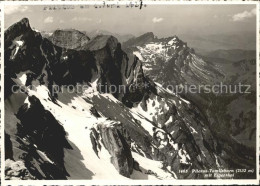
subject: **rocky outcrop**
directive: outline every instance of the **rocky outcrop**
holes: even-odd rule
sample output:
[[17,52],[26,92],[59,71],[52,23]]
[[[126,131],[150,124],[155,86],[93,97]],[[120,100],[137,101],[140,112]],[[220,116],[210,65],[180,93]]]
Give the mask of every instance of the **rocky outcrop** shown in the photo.
[[[39,33],[32,30],[28,21],[28,19],[24,19],[11,27],[5,32],[5,40],[6,44],[5,55],[5,59],[6,79],[16,78],[16,74],[23,72],[27,73],[27,76],[31,76],[27,80],[27,84],[31,84],[33,80],[41,81],[43,77],[45,80],[44,84],[48,87],[55,83],[58,85],[74,85],[78,83],[90,82],[99,77],[100,91],[103,92],[113,92],[113,95],[119,98],[123,96],[119,93],[120,85],[125,85],[128,65],[128,59],[126,53],[121,49],[121,45],[115,37],[102,35],[90,40],[87,44],[83,44],[75,50],[59,47],[54,45],[47,39],[42,37]],[[6,81],[6,91],[10,90],[11,82]],[[30,53],[34,55],[27,55]],[[6,94],[9,95],[10,91]]]
[[[107,121],[97,125],[97,132],[94,128],[92,134],[93,135],[94,135],[96,140],[92,142],[93,146],[97,148],[97,144],[99,143],[98,139],[103,139],[101,140],[105,148],[107,149],[111,156],[111,162],[115,167],[121,175],[128,177],[132,174],[133,170],[134,159],[133,159],[130,148],[130,144],[126,141],[127,132],[126,134],[126,130],[124,134],[122,127],[123,127],[121,123],[114,121]],[[98,152],[98,150],[95,151]],[[99,146],[100,148],[100,143]]]
[[47,39],[42,37],[40,33],[33,31],[30,26],[28,19],[25,18],[12,26],[5,31],[5,75],[7,80],[5,86],[6,95],[10,95],[10,88],[12,84],[11,78],[17,78],[17,74],[21,72],[26,73],[27,79],[26,83],[29,85],[34,81],[36,81],[40,84],[44,84],[48,87],[54,84],[61,85],[74,85],[77,83],[89,82],[96,77],[97,68],[93,54],[87,50],[81,51],[71,50],[55,46],[52,42]]
[[96,64],[98,69],[99,78],[100,90],[98,91],[105,93],[111,93],[117,98],[121,99],[123,92],[119,90],[121,89],[120,85],[125,85],[126,83],[127,72],[128,64],[128,58],[125,52],[121,49],[121,45],[115,37],[107,35],[100,35],[89,41],[82,49],[89,50],[93,52],[96,60]]
[[86,44],[87,44],[90,39],[88,36],[83,33],[79,31],[74,29],[69,29],[71,30],[58,30],[54,31],[50,38],[49,38],[52,43],[60,47],[68,49],[78,49]]
[[[211,153],[221,157],[215,158],[220,166],[238,166],[238,160],[245,162],[244,167],[253,167],[255,159],[252,147],[255,147],[253,140],[249,142],[250,136],[255,136],[255,116],[250,118],[245,119],[250,115],[245,114],[245,109],[240,109],[240,115],[235,116],[234,111],[237,105],[247,102],[247,110],[253,114],[255,111],[255,101],[250,103],[247,101],[255,99],[255,84],[253,80],[255,77],[248,76],[249,71],[255,74],[252,67],[256,68],[252,62],[245,66],[240,63],[236,63],[243,66],[241,71],[227,64],[223,65],[219,64],[217,66],[209,61],[205,61],[196,55],[195,51],[187,46],[187,43],[181,41],[178,37],[174,37],[164,38],[145,43],[138,45],[138,40],[135,45],[125,45],[128,56],[136,56],[144,63],[144,74],[149,76],[153,81],[157,82],[175,92],[175,88],[179,85],[185,84],[199,87],[201,85],[213,85],[219,82],[228,81],[233,84],[235,80],[237,85],[241,80],[251,85],[253,93],[250,95],[220,95],[198,93],[196,94],[180,92],[181,97],[189,100],[189,107],[180,107],[166,101],[169,94],[162,95],[162,91],[143,96],[142,101],[138,105],[138,109],[142,109],[146,114],[156,124],[162,125],[165,131],[169,132],[175,141],[184,145],[192,160],[194,166],[195,162],[203,165],[212,164],[215,160],[211,158]],[[203,159],[199,151],[209,152],[203,163],[194,159]],[[247,157],[238,152],[237,149],[244,149],[243,152],[247,152]],[[244,76],[242,71],[246,71],[248,75]],[[196,115],[197,119],[188,116]],[[200,127],[197,128],[201,122],[202,132]],[[245,118],[244,122],[240,118]],[[232,154],[232,158],[227,154]],[[249,145],[246,148],[244,144]],[[190,107],[194,107],[190,111]],[[234,118],[233,122],[230,118]],[[244,127],[237,127],[244,125]],[[228,71],[227,69],[233,69]]]
[[5,32],[5,46],[9,46],[14,41],[16,37],[21,35],[24,34],[25,34],[32,31],[29,24],[29,20],[27,18],[23,18],[21,21],[14,24],[8,28]]
[[[206,167],[217,168],[216,160],[217,154],[215,145],[210,150],[207,145],[204,145],[204,141],[217,144],[217,140],[213,138],[211,132],[206,126],[202,118],[195,114],[191,110],[184,105],[178,105],[177,109],[179,113],[173,112],[168,108],[175,107],[171,102],[172,97],[162,97],[161,101],[154,104],[158,105],[163,104],[164,101],[169,103],[167,104],[168,110],[163,113],[159,110],[155,109],[152,106],[143,112],[139,109],[140,113],[146,112],[150,114],[150,110],[154,110],[155,117],[159,117],[161,115],[168,115],[167,118],[174,117],[174,119],[166,124],[161,123],[160,120],[151,121],[148,117],[144,118],[133,111],[136,109],[137,105],[134,106],[133,110],[116,103],[112,102],[101,97],[93,97],[93,102],[96,109],[103,115],[114,120],[120,121],[128,132],[131,142],[131,150],[140,154],[147,158],[163,162],[164,167],[162,169],[176,174],[177,178],[184,178],[196,176],[189,171],[185,174],[177,172],[181,169],[191,170],[192,169],[208,169]],[[153,92],[151,95],[147,95],[143,98],[145,102],[155,102],[156,100],[152,98]],[[226,164],[222,160],[218,160],[220,165],[223,166]],[[197,178],[203,178],[203,175],[196,175]],[[183,119],[183,118],[189,114],[191,116]]]
[[[49,111],[45,110],[38,98],[33,96],[29,97],[29,104],[25,104],[21,106],[18,112],[15,116],[18,123],[13,120],[8,119],[7,127],[8,135],[6,135],[6,141],[5,148],[9,151],[6,151],[6,161],[10,163],[10,168],[6,167],[7,178],[15,176],[19,176],[25,179],[34,177],[34,179],[65,179],[68,175],[64,166],[64,148],[71,148],[71,147],[66,138],[66,134],[63,128]],[[20,166],[19,170],[11,168],[17,165]],[[22,165],[23,165],[27,168],[25,169]]]
[[[226,136],[235,137],[241,143],[249,147],[255,147],[254,137],[255,135],[255,109],[255,64],[254,60],[245,60],[234,62],[225,63],[221,60],[208,59],[195,53],[195,51],[179,38],[176,36],[163,38],[139,45],[136,40],[136,47],[127,46],[126,50],[129,57],[136,55],[143,62],[144,70],[144,74],[148,76],[154,81],[159,83],[170,90],[177,93],[191,101],[198,107],[207,118],[215,133],[227,132]],[[233,91],[240,82],[251,86],[251,94],[226,94],[225,86],[232,87]],[[202,88],[206,85],[211,88],[215,85],[217,86],[221,84],[224,85],[218,93]],[[198,90],[193,93],[188,87],[196,86]],[[237,104],[246,105],[248,108],[238,109]],[[225,54],[225,50],[219,53]],[[186,85],[186,91],[184,88]],[[220,136],[216,138],[222,138]],[[232,141],[231,139],[226,141]]]
[[34,177],[30,174],[23,161],[15,161],[8,159],[5,162],[5,179],[8,180],[32,180],[36,178]]
[[129,71],[124,97],[123,95],[122,101],[126,106],[131,107],[135,104],[136,104],[140,103],[143,98],[148,95],[152,92],[155,92],[154,84],[149,78],[144,75],[142,64],[138,57],[134,57],[134,61],[131,66]]
[[132,38],[127,41],[123,43],[123,47],[125,48],[130,47],[140,46],[146,43],[153,42],[151,41],[156,41],[157,39],[152,32],[148,32],[138,37],[136,37]]

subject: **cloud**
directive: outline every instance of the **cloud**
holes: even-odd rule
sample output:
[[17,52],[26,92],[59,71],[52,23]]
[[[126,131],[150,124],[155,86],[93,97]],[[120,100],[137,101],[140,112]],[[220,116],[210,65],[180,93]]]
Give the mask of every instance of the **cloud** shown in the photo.
[[158,23],[164,20],[165,19],[161,18],[154,17],[152,20],[153,23]]
[[53,17],[48,17],[44,19],[44,23],[52,23],[54,21]]
[[246,11],[236,14],[232,16],[232,20],[236,22],[237,21],[242,21],[248,18],[254,17],[256,14],[256,8],[255,8],[250,11]]
[[22,13],[28,10],[28,6],[16,5],[6,5],[4,8],[4,12],[7,16],[8,15],[15,13]]
[[60,20],[59,23],[64,23],[64,20]]
[[100,18],[97,22],[97,24],[101,24],[102,22],[102,20]]
[[83,17],[75,17],[70,20],[72,21],[92,21],[92,19],[91,18]]

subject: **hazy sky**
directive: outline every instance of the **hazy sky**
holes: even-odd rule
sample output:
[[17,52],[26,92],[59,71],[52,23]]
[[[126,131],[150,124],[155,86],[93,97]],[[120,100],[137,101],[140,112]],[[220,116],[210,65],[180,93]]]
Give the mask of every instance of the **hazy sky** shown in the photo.
[[135,8],[126,8],[125,6],[121,6],[121,8],[105,8],[95,9],[93,5],[89,6],[89,8],[82,9],[78,6],[75,6],[74,9],[66,10],[44,10],[45,6],[39,5],[35,5],[17,6],[9,5],[5,7],[5,28],[25,17],[29,18],[31,26],[39,30],[43,30],[47,31],[56,29],[73,28],[83,31],[90,31],[98,29],[105,30],[115,33],[124,33],[138,35],[145,32],[152,31],[159,37],[172,35],[185,34],[209,34],[228,33],[255,32],[256,28],[256,12],[255,5],[166,5],[149,5],[141,9]]

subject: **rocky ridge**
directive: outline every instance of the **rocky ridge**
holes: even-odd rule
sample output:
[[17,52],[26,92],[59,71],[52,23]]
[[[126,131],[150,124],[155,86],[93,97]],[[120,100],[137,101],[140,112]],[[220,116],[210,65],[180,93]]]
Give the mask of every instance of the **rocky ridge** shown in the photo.
[[77,49],[87,44],[90,39],[87,35],[79,31],[72,29],[68,29],[66,30],[55,30],[49,38],[50,41],[54,44],[60,47],[70,49]]

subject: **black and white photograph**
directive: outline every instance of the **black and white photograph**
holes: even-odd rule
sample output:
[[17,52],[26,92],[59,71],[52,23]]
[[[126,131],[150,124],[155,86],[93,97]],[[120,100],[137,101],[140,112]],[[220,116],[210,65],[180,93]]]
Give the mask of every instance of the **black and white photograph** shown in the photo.
[[33,4],[11,3],[3,5],[2,24],[3,50],[1,63],[4,85],[0,91],[4,91],[3,106],[4,154],[4,178],[7,184],[18,179],[21,185],[23,180],[114,180],[131,181],[135,180],[149,181],[153,180],[157,183],[191,180],[210,180],[211,185],[218,180],[233,180],[237,183],[242,180],[258,181],[258,129],[257,125],[258,73],[258,5],[254,3],[184,3],[148,3],[144,1],[128,2],[103,2],[96,3],[50,3]]

